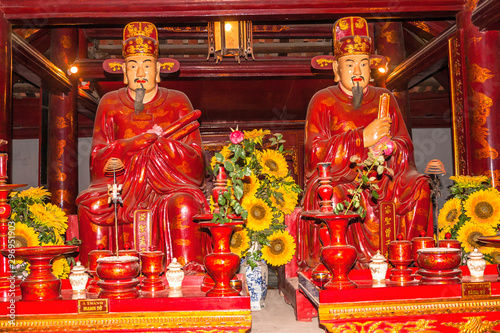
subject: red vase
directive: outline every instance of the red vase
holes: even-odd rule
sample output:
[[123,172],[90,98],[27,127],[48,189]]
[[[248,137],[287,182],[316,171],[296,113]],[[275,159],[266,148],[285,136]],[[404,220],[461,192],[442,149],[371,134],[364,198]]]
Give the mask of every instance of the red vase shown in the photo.
[[206,295],[210,297],[214,297],[235,296],[239,295],[239,291],[231,286],[230,282],[239,268],[240,259],[238,255],[230,252],[230,239],[234,226],[242,224],[242,221],[235,221],[222,224],[206,222],[201,222],[200,226],[209,228],[211,233],[214,246],[213,253],[207,255],[204,260],[205,268],[214,281],[214,287],[207,291]]
[[[31,247],[15,248],[15,257],[27,259],[30,263],[30,273],[26,279],[20,283],[22,301],[41,301],[61,299],[61,281],[52,274],[51,269],[51,261],[57,256],[74,252],[78,250],[78,246],[60,245],[62,246],[49,246]],[[2,254],[8,254],[8,251],[2,250]]]
[[357,254],[356,249],[352,246],[347,244],[346,239],[346,232],[350,219],[357,217],[357,215],[343,215],[321,214],[321,213],[316,216],[327,224],[330,236],[330,245],[322,248],[321,253],[321,258],[324,264],[332,275],[331,280],[324,285],[324,289],[335,290],[349,289],[356,288],[356,284],[347,277],[357,258]]

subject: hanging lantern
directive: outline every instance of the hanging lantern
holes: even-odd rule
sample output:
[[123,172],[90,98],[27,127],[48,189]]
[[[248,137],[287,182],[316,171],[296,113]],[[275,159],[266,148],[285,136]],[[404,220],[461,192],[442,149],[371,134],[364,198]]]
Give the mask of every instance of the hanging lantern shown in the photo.
[[217,64],[220,63],[224,57],[230,56],[234,56],[236,62],[240,63],[240,58],[244,57],[247,61],[249,54],[253,59],[252,21],[222,21],[220,22],[212,22],[208,23],[208,37],[209,51],[207,59],[208,61],[213,54]]

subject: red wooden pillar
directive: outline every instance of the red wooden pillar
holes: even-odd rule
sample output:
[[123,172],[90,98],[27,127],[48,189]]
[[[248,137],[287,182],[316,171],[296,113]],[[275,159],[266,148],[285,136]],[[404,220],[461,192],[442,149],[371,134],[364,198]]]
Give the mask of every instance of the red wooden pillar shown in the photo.
[[[387,22],[381,21],[374,23],[375,38],[375,44],[378,54],[385,56],[388,62],[388,71],[385,73],[375,73],[374,75],[377,86],[385,87],[385,79],[406,57],[404,45],[404,39],[402,23],[398,22]],[[397,101],[409,132],[411,133],[411,120],[409,106],[409,98],[408,91],[406,88],[405,90],[395,91],[393,93]]]
[[[78,94],[76,80],[73,85],[73,90],[68,94],[51,91],[49,103],[48,138],[48,175],[47,179],[48,189],[52,194],[51,200],[68,214],[76,214],[75,200],[78,193],[78,140],[76,99]],[[58,67],[66,73],[69,67],[74,61],[78,53],[78,30],[74,28],[53,29],[51,39],[51,61]]]
[[[11,35],[12,31],[11,24],[4,19],[3,13],[0,9],[0,90],[0,139],[6,140],[8,144],[0,145],[0,152],[8,153],[11,157],[12,147],[12,74],[11,70],[12,66],[12,39]],[[12,158],[9,158],[9,165],[11,165]],[[9,174],[11,174],[10,169],[12,168],[8,167]]]
[[466,99],[464,103],[468,112],[469,137],[470,153],[469,173],[473,175],[485,175],[492,178],[493,185],[500,189],[500,133],[498,129],[500,125],[500,62],[498,58],[500,51],[500,31],[481,31],[471,23],[471,16],[477,1],[468,1],[465,10],[457,15],[457,26],[462,29],[463,39],[463,48],[465,53],[466,83]]

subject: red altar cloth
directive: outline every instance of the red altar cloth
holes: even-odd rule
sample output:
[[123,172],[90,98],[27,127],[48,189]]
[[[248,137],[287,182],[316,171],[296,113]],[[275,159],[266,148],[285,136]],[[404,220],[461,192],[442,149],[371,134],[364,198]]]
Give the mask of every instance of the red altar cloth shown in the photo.
[[68,282],[63,280],[62,300],[35,302],[22,301],[16,296],[14,325],[9,324],[8,314],[10,302],[5,300],[0,302],[0,332],[24,332],[28,326],[30,332],[54,332],[66,329],[70,321],[72,331],[79,332],[118,332],[122,331],[133,332],[162,332],[209,331],[214,330],[222,332],[244,332],[250,330],[251,323],[250,299],[246,286],[246,282],[242,276],[243,288],[240,296],[224,297],[205,297],[206,292],[201,291],[201,286],[203,275],[185,276],[181,291],[182,295],[167,289],[163,291],[156,293],[154,298],[147,294],[135,299],[102,299],[108,311],[83,311],[84,302],[98,299],[96,294],[88,294],[84,300],[72,299],[73,293]]
[[438,285],[419,285],[417,281],[408,284],[402,285],[386,280],[384,286],[373,284],[369,270],[353,270],[349,277],[359,286],[355,289],[341,290],[323,290],[319,288],[311,281],[309,272],[301,272],[298,277],[300,289],[318,310],[319,322],[328,332],[359,331],[369,331],[373,330],[407,332],[419,331],[426,332],[455,332],[479,325],[484,329],[489,325],[490,329],[500,326],[500,284],[496,270],[496,266],[489,265],[483,281],[472,281],[467,268],[462,266],[463,277],[461,284]]

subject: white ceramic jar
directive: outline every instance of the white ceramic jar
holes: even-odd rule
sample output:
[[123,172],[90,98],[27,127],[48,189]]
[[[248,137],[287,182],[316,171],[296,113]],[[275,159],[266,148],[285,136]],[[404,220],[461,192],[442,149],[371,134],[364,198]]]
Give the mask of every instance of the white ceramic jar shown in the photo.
[[165,274],[169,287],[170,288],[177,289],[182,287],[182,283],[184,276],[184,272],[182,269],[182,265],[178,262],[176,258],[173,258],[171,262],[167,268],[167,272]]
[[484,276],[484,272],[486,267],[486,260],[484,259],[484,255],[476,248],[471,252],[469,253],[467,262],[467,266],[470,272],[471,277],[474,278],[480,278]]
[[69,280],[73,290],[73,292],[81,292],[85,291],[87,282],[88,282],[89,276],[86,272],[86,270],[84,266],[83,267],[79,261],[78,261],[74,267],[73,267],[69,276]]
[[381,281],[385,280],[387,271],[388,269],[388,264],[386,259],[378,250],[377,252],[371,259],[369,266],[371,272],[372,278],[375,281]]

